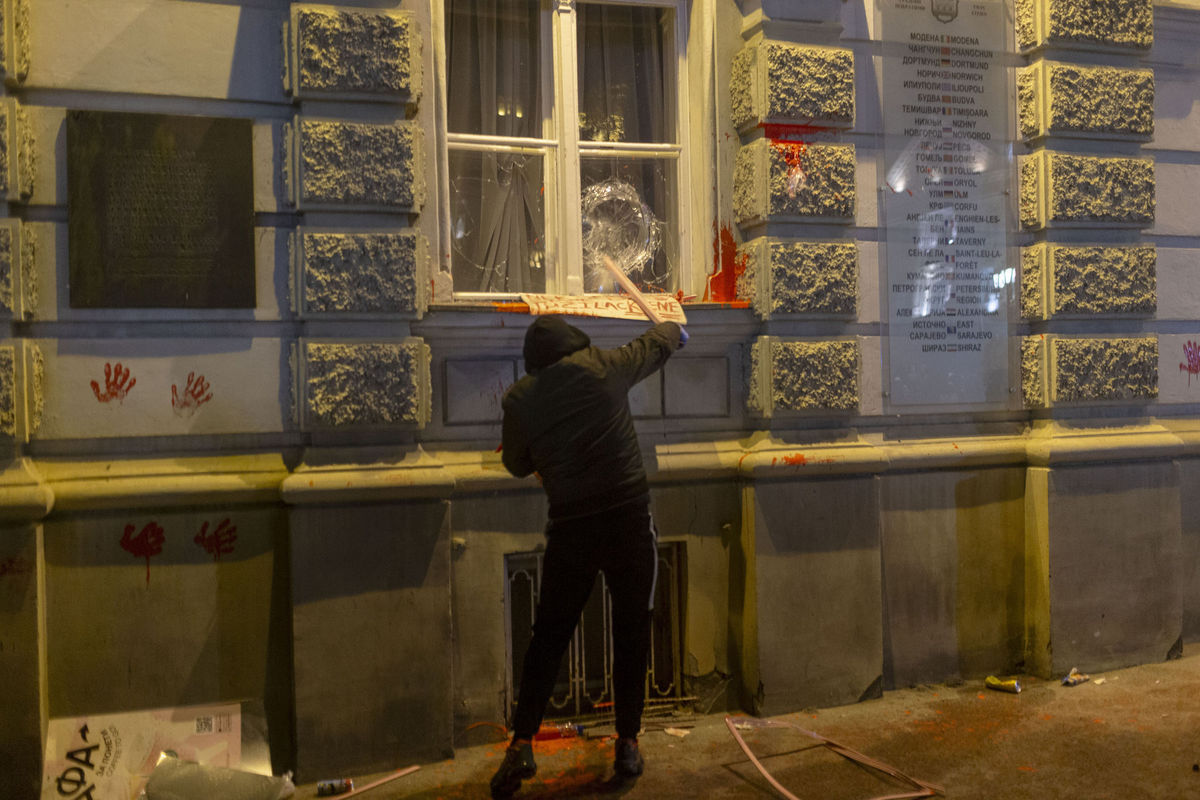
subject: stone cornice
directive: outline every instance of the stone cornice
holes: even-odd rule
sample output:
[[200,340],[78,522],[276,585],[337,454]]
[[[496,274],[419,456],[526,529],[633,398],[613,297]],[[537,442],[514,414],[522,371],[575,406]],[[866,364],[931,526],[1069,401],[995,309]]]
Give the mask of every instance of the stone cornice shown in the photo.
[[[439,451],[410,447],[307,451],[299,465],[289,471],[281,454],[114,460],[52,459],[14,459],[0,474],[0,523],[34,522],[57,512],[79,512],[87,510],[281,503],[292,506],[444,499],[483,493],[540,491],[536,478],[515,479],[505,471],[498,452],[483,450]],[[781,481],[849,475],[865,475],[936,470],[1043,467],[1200,457],[1200,420],[1144,420],[1132,425],[1106,427],[1093,423],[1039,422],[1025,432],[995,435],[972,433],[905,439],[849,434],[844,437],[761,432],[742,438],[655,445],[642,442],[652,486],[711,481]]]
[[440,498],[449,496],[455,485],[454,476],[441,460],[431,455],[418,446],[414,449],[378,448],[367,450],[312,450],[306,453],[302,463],[280,483],[279,496],[288,505],[299,505],[389,501],[419,498]]
[[37,521],[46,516],[54,504],[54,495],[51,489],[37,472],[28,458],[19,458],[7,463],[0,475],[0,523],[20,523]]
[[38,459],[34,466],[51,495],[53,511],[258,503],[278,502],[280,482],[289,474],[280,454],[234,455],[220,456],[130,459],[122,460]]

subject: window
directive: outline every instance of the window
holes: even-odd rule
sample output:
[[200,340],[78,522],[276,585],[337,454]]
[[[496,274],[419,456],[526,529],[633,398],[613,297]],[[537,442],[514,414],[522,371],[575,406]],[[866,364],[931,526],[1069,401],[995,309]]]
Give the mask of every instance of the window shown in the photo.
[[681,222],[686,219],[685,93],[683,85],[686,2],[675,0],[540,3],[535,0],[445,0],[449,254],[455,297],[526,292],[574,293],[614,291],[614,282],[600,264],[603,254],[612,257],[643,290],[673,292],[688,279],[681,271],[688,260]]

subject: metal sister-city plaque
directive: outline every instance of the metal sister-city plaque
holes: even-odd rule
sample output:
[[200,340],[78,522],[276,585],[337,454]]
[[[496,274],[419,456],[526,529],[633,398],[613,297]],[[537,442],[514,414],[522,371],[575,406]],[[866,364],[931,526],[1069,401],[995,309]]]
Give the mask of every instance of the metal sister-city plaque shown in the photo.
[[68,220],[69,238],[69,303],[72,308],[253,308],[255,304],[251,120],[83,111],[69,111],[67,118]]
[[1006,56],[1006,32],[1012,25],[1000,0],[877,0],[884,45],[880,75],[884,131],[883,208],[886,231],[886,306],[889,401],[891,406],[1006,405],[1010,403],[1008,320],[1015,293],[1016,267],[1008,263],[1006,237],[1008,219],[1011,154],[1008,126],[1010,99]]

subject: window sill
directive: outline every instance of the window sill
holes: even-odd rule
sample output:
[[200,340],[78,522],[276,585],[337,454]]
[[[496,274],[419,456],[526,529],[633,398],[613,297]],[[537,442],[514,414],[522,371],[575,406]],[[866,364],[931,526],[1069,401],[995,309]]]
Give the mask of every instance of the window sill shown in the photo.
[[[451,303],[443,303],[429,304],[428,312],[499,312],[529,314],[529,306],[525,303],[518,300],[500,299],[493,301],[458,301]],[[729,309],[740,310],[747,309],[750,301],[742,300],[711,302],[687,302],[682,304],[684,311],[695,310]]]

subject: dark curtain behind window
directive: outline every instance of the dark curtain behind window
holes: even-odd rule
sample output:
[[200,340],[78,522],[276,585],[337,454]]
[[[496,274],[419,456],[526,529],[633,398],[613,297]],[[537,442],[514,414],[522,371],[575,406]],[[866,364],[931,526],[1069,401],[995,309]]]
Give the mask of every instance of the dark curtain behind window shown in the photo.
[[[450,150],[452,267],[456,291],[545,291],[544,257],[543,162],[541,156]],[[541,138],[542,130],[539,3],[526,0],[447,0],[448,82],[448,129],[452,133]]]

